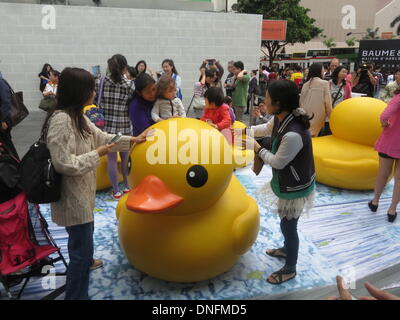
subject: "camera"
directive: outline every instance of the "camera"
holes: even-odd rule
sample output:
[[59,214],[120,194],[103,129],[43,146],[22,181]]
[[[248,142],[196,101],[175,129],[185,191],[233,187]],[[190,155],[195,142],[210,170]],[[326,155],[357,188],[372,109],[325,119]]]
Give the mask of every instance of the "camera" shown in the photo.
[[366,63],[364,63],[360,65],[361,74],[362,73],[367,73],[370,68],[370,65]]
[[121,132],[119,132],[110,140],[109,144],[112,144],[118,142],[122,137],[123,136]]
[[216,60],[214,59],[208,59],[207,58],[206,63],[207,61],[206,68],[209,69],[215,64]]

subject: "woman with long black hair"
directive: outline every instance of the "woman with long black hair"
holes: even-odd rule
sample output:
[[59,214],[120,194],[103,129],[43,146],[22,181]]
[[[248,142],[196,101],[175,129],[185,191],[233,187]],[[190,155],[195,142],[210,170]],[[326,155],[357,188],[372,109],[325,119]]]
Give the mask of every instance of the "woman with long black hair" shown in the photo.
[[180,99],[182,100],[183,98],[181,86],[182,84],[182,80],[180,76],[179,77],[178,72],[172,59],[165,59],[162,63],[162,65],[163,73],[169,75],[175,80],[176,86],[176,96]]
[[52,219],[57,225],[65,227],[69,236],[68,243],[69,263],[66,282],[66,294],[65,299],[88,300],[89,272],[91,267],[102,264],[101,260],[93,260],[93,243],[94,221],[93,213],[96,193],[96,169],[100,162],[100,157],[116,151],[128,152],[132,143],[140,143],[146,140],[145,133],[137,137],[127,136],[122,136],[116,144],[109,144],[115,135],[106,133],[97,128],[83,113],[84,106],[92,105],[95,95],[95,81],[92,75],[85,70],[76,68],[67,68],[60,74],[57,96],[57,107],[47,117],[44,127],[48,126],[47,145],[51,155],[52,162],[56,171],[62,175],[61,196],[60,200],[51,204]]
[[142,73],[147,73],[153,77],[154,79],[155,75],[154,73],[150,68],[149,69],[145,60],[141,60],[139,61],[138,61],[135,67],[137,74],[137,76]]
[[[287,80],[278,80],[271,83],[267,90],[265,102],[269,113],[275,116],[268,123],[246,129],[246,133],[250,135],[245,142],[254,144],[254,151],[261,160],[272,167],[273,177],[271,182],[259,191],[260,200],[276,204],[278,213],[281,220],[280,225],[284,240],[284,246],[278,249],[266,250],[268,255],[277,258],[282,258],[286,260],[284,267],[278,271],[272,273],[267,280],[270,284],[280,284],[295,277],[299,246],[299,239],[297,231],[298,221],[301,215],[311,209],[314,200],[315,172],[311,136],[308,130],[310,126],[310,119],[303,109],[299,108],[299,98],[298,89],[294,82]],[[270,135],[272,142],[271,150],[262,147],[251,137],[265,137]]]
[[40,80],[40,86],[39,88],[41,92],[43,92],[48,82],[50,82],[50,72],[54,70],[53,69],[51,65],[47,63],[43,65],[43,67],[41,72],[38,75],[38,76]]

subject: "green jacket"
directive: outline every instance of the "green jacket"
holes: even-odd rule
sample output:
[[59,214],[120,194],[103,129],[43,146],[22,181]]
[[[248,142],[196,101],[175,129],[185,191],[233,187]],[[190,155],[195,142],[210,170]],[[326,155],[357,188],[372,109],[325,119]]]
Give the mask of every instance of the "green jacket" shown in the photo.
[[232,98],[233,106],[243,107],[247,106],[248,91],[249,87],[250,77],[247,73],[241,80],[236,80],[234,85],[234,89]]

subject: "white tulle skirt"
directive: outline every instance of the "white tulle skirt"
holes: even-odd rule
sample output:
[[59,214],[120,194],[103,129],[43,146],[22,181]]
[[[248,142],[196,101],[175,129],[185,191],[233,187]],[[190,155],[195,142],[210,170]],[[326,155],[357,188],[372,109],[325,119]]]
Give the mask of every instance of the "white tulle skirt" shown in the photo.
[[290,200],[280,198],[276,196],[272,189],[270,181],[259,189],[256,193],[257,200],[261,202],[267,202],[267,206],[271,212],[278,214],[281,219],[285,218],[288,220],[296,219],[302,216],[309,215],[314,203],[315,195],[315,190],[309,196]]

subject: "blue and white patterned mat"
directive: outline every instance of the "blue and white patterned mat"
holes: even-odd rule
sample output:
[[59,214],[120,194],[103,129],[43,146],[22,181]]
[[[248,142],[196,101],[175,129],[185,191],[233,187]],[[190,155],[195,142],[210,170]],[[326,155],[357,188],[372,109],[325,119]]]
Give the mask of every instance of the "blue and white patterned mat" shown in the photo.
[[[244,255],[230,271],[211,280],[189,284],[172,283],[158,280],[141,273],[129,265],[120,248],[115,213],[116,201],[111,200],[107,192],[98,193],[95,212],[95,257],[103,259],[105,267],[91,272],[90,295],[92,299],[223,299],[243,299],[290,292],[334,284],[336,275],[350,268],[358,279],[364,276],[384,269],[399,261],[400,250],[400,230],[399,222],[393,225],[387,224],[385,216],[388,200],[383,200],[379,211],[376,215],[371,214],[365,202],[371,198],[372,192],[360,192],[334,189],[317,184],[317,194],[315,206],[310,216],[300,219],[299,227],[300,247],[296,278],[279,286],[270,285],[265,281],[268,275],[282,266],[283,262],[265,255],[265,249],[281,246],[283,241],[279,225],[279,218],[270,212],[265,203],[259,203],[261,218],[261,228],[256,242],[250,251]],[[249,168],[237,170],[235,174],[251,196],[263,184],[271,179],[271,170],[266,166],[257,178]],[[40,209],[49,222],[51,233],[67,258],[67,235],[64,228],[58,227],[51,223],[49,206],[43,205]],[[38,299],[50,292],[43,289],[41,280],[31,281],[25,291],[24,299]],[[391,196],[393,185],[389,184],[382,197],[387,198]],[[57,281],[57,286],[62,285],[65,280],[61,276]]]

